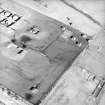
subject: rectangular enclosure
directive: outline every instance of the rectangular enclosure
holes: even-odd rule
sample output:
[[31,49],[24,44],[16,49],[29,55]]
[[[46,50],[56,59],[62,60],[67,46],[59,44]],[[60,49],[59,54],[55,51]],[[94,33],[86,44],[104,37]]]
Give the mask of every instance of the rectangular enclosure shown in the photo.
[[[27,8],[21,5],[14,3],[14,2],[9,1],[5,3],[1,5],[0,5],[4,12],[1,12],[0,15],[5,15],[6,11],[8,11],[17,15],[21,18],[13,24],[9,25],[9,27],[8,27],[4,24],[0,23],[0,38],[2,38],[5,34],[5,37],[9,40],[6,42],[0,43],[0,84],[2,84],[22,97],[23,97],[27,100],[35,104],[36,103],[41,101],[50,91],[56,83],[57,81],[67,69],[73,62],[80,53],[88,44],[88,36],[71,27],[64,24],[60,22],[35,11],[29,8]],[[14,19],[12,15],[8,16],[4,19],[4,23],[5,23],[6,19],[10,18]],[[12,47],[8,45],[8,42],[13,44],[18,47]],[[8,36],[8,30],[13,32],[15,34],[10,34],[11,37]],[[21,48],[21,50],[18,49]],[[87,36],[85,37],[82,36]],[[8,52],[6,53],[3,52]],[[26,52],[25,54],[23,53]]]

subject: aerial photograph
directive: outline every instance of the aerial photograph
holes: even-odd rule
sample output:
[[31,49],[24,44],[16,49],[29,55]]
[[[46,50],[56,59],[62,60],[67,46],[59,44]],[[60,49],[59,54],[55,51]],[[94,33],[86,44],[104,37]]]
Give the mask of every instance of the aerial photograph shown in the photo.
[[0,0],[0,105],[105,105],[105,0]]

